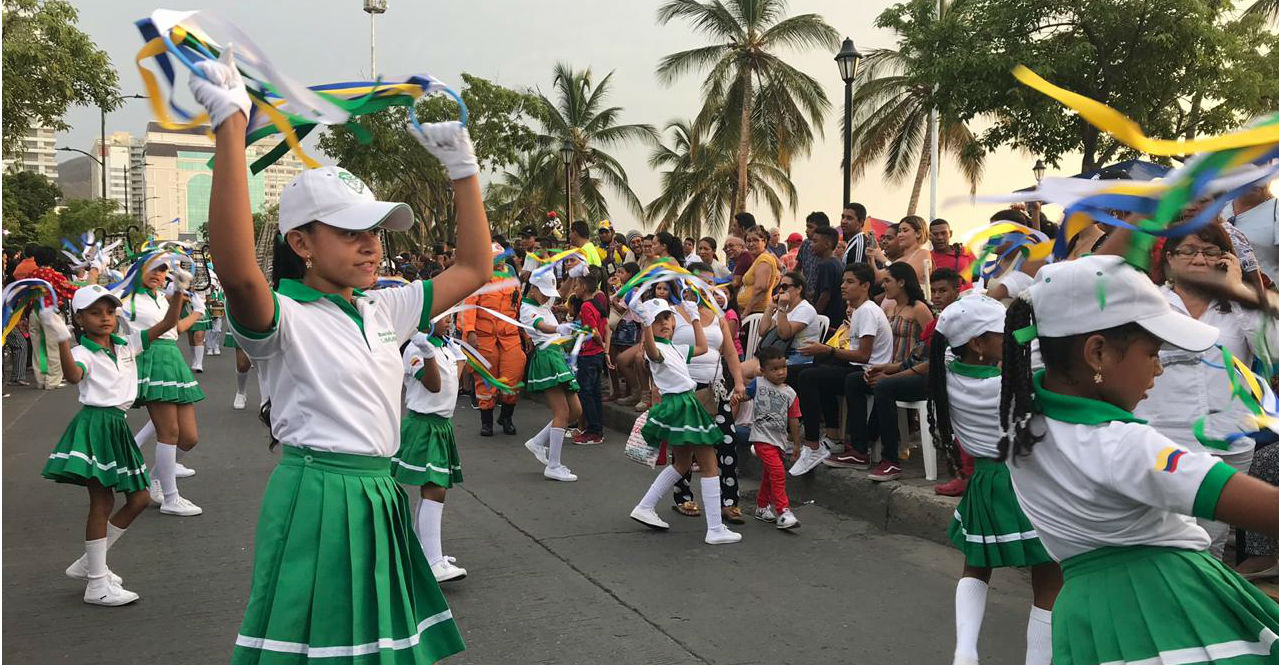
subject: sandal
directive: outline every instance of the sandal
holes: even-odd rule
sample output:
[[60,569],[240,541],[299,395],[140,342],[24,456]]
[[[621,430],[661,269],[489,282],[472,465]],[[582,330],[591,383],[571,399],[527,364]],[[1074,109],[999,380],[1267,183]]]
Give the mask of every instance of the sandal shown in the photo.
[[727,522],[734,524],[744,524],[745,522],[740,507],[736,506],[731,506],[722,508],[722,519]]
[[671,507],[676,511],[685,516],[692,517],[696,517],[700,516],[700,509],[696,501],[691,500],[678,504]]

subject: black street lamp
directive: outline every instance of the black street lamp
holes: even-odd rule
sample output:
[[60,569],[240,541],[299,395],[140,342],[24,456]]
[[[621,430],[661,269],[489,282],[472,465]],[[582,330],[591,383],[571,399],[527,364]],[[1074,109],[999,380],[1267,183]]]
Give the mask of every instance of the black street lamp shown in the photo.
[[[106,167],[107,147],[105,141],[106,134],[105,129],[106,110],[104,106],[100,105],[100,144],[99,148],[101,158],[98,162],[101,168],[102,172],[101,184],[102,188],[102,198],[109,198],[107,192],[107,182]],[[132,94],[134,95],[123,95],[116,97],[115,101],[122,102],[129,99],[147,99],[147,95]]]
[[572,217],[571,184],[571,168],[574,152],[574,147],[572,141],[566,138],[562,142],[560,150],[565,171],[565,193],[566,197],[565,218],[563,221],[565,238],[567,240]]
[[1042,160],[1043,159],[1038,159],[1032,169],[1033,174],[1037,184],[1042,182],[1046,172],[1046,167]]
[[862,55],[856,48],[851,38],[845,38],[839,52],[834,58],[838,66],[841,78],[844,82],[844,151],[843,198],[839,205],[844,206],[851,201],[851,131],[852,84],[856,76]]

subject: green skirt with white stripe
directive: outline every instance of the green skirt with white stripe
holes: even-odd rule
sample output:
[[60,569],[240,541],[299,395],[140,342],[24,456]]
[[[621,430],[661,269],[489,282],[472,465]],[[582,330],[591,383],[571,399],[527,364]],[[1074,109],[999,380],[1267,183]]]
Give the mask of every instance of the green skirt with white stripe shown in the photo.
[[1051,558],[1040,541],[1033,526],[1020,507],[1011,482],[1009,470],[1005,464],[989,458],[975,458],[975,469],[948,529],[948,538],[965,554],[965,561],[969,566],[989,568],[1006,567],[1026,567],[1051,562]]
[[568,366],[564,351],[560,346],[553,345],[548,347],[536,349],[528,362],[524,384],[524,391],[531,393],[541,392],[556,387],[563,386],[570,390],[575,392],[579,390],[579,385],[573,372]]
[[1064,585],[1054,604],[1052,620],[1053,658],[1054,665],[1201,664],[1258,665],[1279,663],[1279,604],[1206,552],[1162,547],[1138,546],[1104,548],[1063,560]]
[[105,487],[120,492],[133,492],[147,489],[150,482],[143,456],[136,445],[124,411],[114,407],[82,406],[81,410],[74,416],[50,455],[42,471],[43,477],[59,482],[87,485],[90,480],[96,480]]
[[464,650],[463,640],[426,560],[412,526],[412,512],[406,494],[390,475],[390,458],[325,452],[285,445],[281,462],[268,481],[256,532],[252,588],[232,659],[232,664],[320,664],[375,663],[379,665],[433,663]]
[[665,440],[668,446],[699,445],[713,446],[719,444],[726,436],[715,423],[697,398],[693,390],[681,393],[661,395],[661,402],[649,408],[647,421],[641,429],[641,435],[650,446],[655,447]]
[[401,425],[401,443],[397,454],[391,458],[391,472],[396,481],[407,485],[420,486],[430,483],[445,488],[464,481],[451,421],[437,414],[424,414],[406,409]]
[[135,406],[141,406],[149,402],[158,402],[178,404],[192,404],[205,398],[184,357],[173,339],[155,339],[138,358],[139,391]]

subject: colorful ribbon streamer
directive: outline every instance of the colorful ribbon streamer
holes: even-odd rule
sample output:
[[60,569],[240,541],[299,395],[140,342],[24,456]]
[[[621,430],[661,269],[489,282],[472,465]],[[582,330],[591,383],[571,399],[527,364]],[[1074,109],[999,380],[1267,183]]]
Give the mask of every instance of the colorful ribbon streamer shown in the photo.
[[[55,310],[59,307],[56,291],[46,280],[28,278],[11,282],[3,287],[2,326],[2,334],[0,334],[0,343],[7,339],[8,335],[26,316],[33,308],[51,307]],[[38,353],[42,353],[44,345],[40,343]]]
[[1258,378],[1244,362],[1235,356],[1225,346],[1217,345],[1223,355],[1223,365],[1219,366],[1204,359],[1204,363],[1227,372],[1230,381],[1232,400],[1237,399],[1249,410],[1251,417],[1245,424],[1249,431],[1230,434],[1224,439],[1216,439],[1208,436],[1205,430],[1206,416],[1198,419],[1195,423],[1193,431],[1197,440],[1206,447],[1221,450],[1229,450],[1231,442],[1263,429],[1279,432],[1279,402],[1265,381]]

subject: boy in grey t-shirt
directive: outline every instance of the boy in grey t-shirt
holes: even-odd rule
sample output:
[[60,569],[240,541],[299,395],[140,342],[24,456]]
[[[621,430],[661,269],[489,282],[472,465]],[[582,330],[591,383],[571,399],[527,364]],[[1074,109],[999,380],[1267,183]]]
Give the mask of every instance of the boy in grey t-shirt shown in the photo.
[[796,391],[786,384],[787,366],[785,356],[776,348],[766,347],[757,352],[761,376],[753,381],[747,390],[747,397],[753,401],[753,419],[751,423],[749,439],[763,467],[755,517],[763,521],[774,522],[780,530],[799,526],[799,521],[790,510],[785,486],[786,470],[784,457],[798,445],[800,411]]

